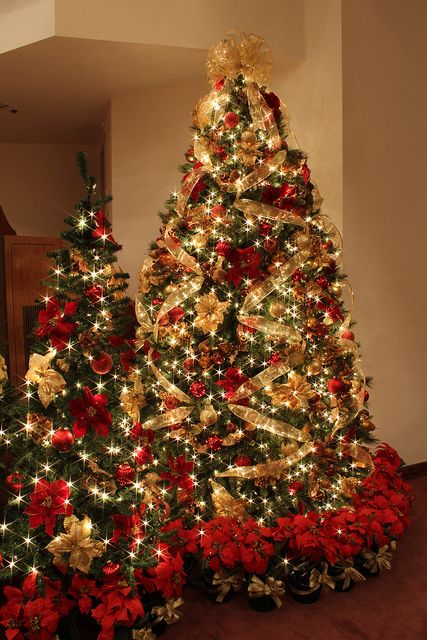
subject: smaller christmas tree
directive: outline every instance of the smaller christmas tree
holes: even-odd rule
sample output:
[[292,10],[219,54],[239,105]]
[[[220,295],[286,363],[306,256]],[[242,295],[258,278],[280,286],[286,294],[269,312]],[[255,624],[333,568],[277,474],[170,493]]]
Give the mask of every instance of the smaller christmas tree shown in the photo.
[[149,480],[141,472],[141,464],[150,454],[150,445],[136,447],[135,440],[141,440],[138,428],[139,412],[145,401],[139,373],[135,366],[132,334],[133,320],[126,294],[128,276],[116,268],[118,246],[103,208],[110,197],[95,198],[95,179],[88,175],[86,155],[80,153],[78,160],[86,192],[67,222],[70,228],[61,235],[66,245],[52,255],[54,262],[35,334],[36,342],[20,397],[11,408],[12,418],[0,432],[1,445],[14,459],[4,481],[8,496],[2,528],[0,577],[10,583],[3,589],[7,602],[0,609],[0,623],[6,630],[7,638],[50,639],[58,631],[62,638],[79,638],[79,626],[95,625],[91,637],[98,631],[100,640],[130,637],[131,627],[150,635],[150,626],[178,620],[176,596],[181,595],[182,566],[160,541],[168,534],[161,534],[159,511],[146,505],[154,501]]

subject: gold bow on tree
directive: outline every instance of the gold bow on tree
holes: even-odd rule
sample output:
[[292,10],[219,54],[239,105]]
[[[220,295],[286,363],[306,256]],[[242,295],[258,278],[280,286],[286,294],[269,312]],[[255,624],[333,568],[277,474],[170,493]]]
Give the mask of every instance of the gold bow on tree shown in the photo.
[[89,573],[93,558],[102,556],[105,551],[105,543],[91,538],[91,532],[92,526],[90,518],[86,515],[80,522],[76,516],[73,515],[68,517],[64,518],[64,525],[65,533],[61,533],[46,546],[47,550],[54,555],[54,564],[60,566],[64,561],[64,554],[70,554],[67,563],[71,568],[77,569],[86,574]]
[[270,576],[267,577],[264,583],[257,575],[252,575],[251,582],[248,587],[249,597],[252,598],[258,598],[264,596],[268,596],[272,598],[278,608],[282,603],[281,596],[283,596],[285,592],[282,580],[277,580]]
[[209,81],[213,86],[218,79],[225,78],[233,79],[242,74],[246,80],[262,85],[268,84],[272,65],[272,55],[271,50],[262,38],[254,34],[246,34],[237,30],[228,32],[222,41],[210,49],[207,62],[207,73]]
[[24,378],[33,384],[38,384],[38,395],[44,407],[47,408],[54,398],[56,394],[62,391],[65,387],[66,383],[62,375],[50,367],[50,363],[56,355],[56,350],[52,350],[43,356],[39,354],[35,353],[31,355],[29,363],[29,368]]

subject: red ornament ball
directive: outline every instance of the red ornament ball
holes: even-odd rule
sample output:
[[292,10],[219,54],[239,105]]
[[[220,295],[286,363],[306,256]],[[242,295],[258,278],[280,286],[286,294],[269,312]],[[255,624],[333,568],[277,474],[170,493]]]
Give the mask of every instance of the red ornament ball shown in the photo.
[[120,575],[120,564],[109,561],[102,567],[102,571],[104,576],[105,582],[111,582],[117,580]]
[[354,333],[351,331],[344,331],[341,336],[344,339],[354,341],[355,337]]
[[334,378],[330,379],[327,385],[328,390],[331,394],[335,395],[341,393],[345,391],[346,387],[345,383],[341,380],[337,378]]
[[227,212],[226,208],[221,205],[215,205],[212,210],[211,212],[211,216],[216,219],[219,219],[224,218]]
[[240,119],[239,115],[233,112],[229,112],[225,114],[224,119],[224,123],[226,128],[230,129],[234,128],[239,124],[240,120]]
[[329,286],[329,280],[324,276],[318,276],[320,277],[316,278],[316,282],[321,289],[326,290]]
[[207,392],[206,387],[203,381],[199,380],[192,383],[189,388],[189,392],[196,398],[200,398],[205,396]]
[[93,303],[96,303],[100,301],[104,294],[104,290],[102,286],[98,284],[93,284],[93,285],[86,289],[85,292],[86,297]]
[[186,358],[183,363],[183,366],[186,371],[190,371],[194,370],[195,366],[196,366],[196,362],[195,358],[194,358],[188,357],[190,358]]
[[115,478],[117,483],[122,486],[128,486],[132,485],[136,474],[135,469],[128,464],[124,463],[119,465],[116,470],[115,474]]
[[169,319],[170,323],[175,324],[181,320],[184,316],[185,312],[182,308],[178,307],[175,307],[169,311],[168,314]]
[[216,351],[211,355],[211,359],[213,363],[219,365],[224,363],[225,362],[225,358],[224,354],[220,351]]
[[176,397],[171,394],[166,394],[163,398],[163,404],[165,408],[169,411],[174,409],[179,405],[179,401]]
[[233,433],[237,431],[237,426],[235,423],[231,422],[229,422],[226,427],[226,428],[229,433]]
[[369,399],[369,394],[368,390],[365,389],[364,392],[364,402],[366,403]]
[[73,433],[69,430],[65,428],[59,428],[52,434],[51,441],[52,446],[62,452],[68,451],[74,443],[74,437]]
[[96,374],[103,375],[107,374],[112,369],[113,363],[113,359],[109,354],[105,352],[101,352],[98,356],[95,357],[90,360],[90,364],[91,368]]
[[245,466],[249,466],[252,464],[252,460],[250,456],[241,454],[243,455],[238,455],[234,460],[235,465],[240,467]]
[[277,239],[269,237],[264,240],[263,244],[263,248],[269,253],[273,254],[277,251],[279,244]]
[[206,441],[207,447],[213,451],[217,451],[221,449],[222,448],[223,440],[219,436],[215,435],[211,436],[209,436]]
[[18,472],[13,472],[6,477],[6,483],[12,490],[16,491],[20,491],[24,486],[24,475]]

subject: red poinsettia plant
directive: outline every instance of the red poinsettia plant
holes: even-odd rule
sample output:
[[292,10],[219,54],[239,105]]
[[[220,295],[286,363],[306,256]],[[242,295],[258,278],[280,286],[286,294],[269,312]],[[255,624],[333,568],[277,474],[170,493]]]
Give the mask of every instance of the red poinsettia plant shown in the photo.
[[62,350],[68,345],[71,336],[78,327],[78,323],[71,320],[76,312],[79,303],[75,301],[67,301],[63,309],[59,300],[54,297],[47,299],[46,309],[40,311],[38,316],[39,326],[35,331],[36,336],[49,338],[52,348]]

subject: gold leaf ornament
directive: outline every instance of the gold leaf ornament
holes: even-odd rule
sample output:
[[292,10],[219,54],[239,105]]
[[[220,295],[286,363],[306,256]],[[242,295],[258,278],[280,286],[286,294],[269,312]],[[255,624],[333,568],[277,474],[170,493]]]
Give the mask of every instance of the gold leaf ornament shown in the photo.
[[49,366],[56,354],[56,350],[49,352],[43,356],[36,353],[31,355],[29,363],[29,368],[24,378],[30,382],[38,385],[38,395],[44,407],[47,408],[54,398],[56,394],[61,392],[65,388],[66,383],[62,375]]
[[76,516],[72,515],[64,519],[64,528],[65,532],[60,534],[45,547],[54,555],[54,565],[60,565],[64,563],[64,556],[69,556],[66,562],[72,569],[77,569],[88,575],[94,558],[102,556],[105,551],[105,544],[101,541],[92,539],[91,534],[92,526],[90,518],[85,515],[80,522]]

